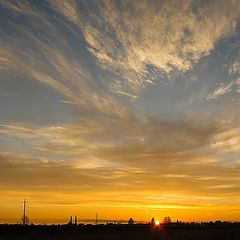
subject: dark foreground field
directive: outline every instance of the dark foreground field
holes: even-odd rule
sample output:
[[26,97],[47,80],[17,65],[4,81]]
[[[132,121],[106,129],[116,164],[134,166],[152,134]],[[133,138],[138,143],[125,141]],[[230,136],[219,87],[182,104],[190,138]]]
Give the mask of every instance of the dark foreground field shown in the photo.
[[79,226],[69,226],[65,225],[59,226],[38,226],[4,225],[0,225],[0,239],[3,240],[108,240],[112,239],[117,240],[152,240],[156,239],[171,240],[233,240],[240,240],[240,224],[229,224],[227,225],[212,225],[207,226],[197,225],[167,225],[156,228],[146,225],[109,225],[87,226],[77,225]]

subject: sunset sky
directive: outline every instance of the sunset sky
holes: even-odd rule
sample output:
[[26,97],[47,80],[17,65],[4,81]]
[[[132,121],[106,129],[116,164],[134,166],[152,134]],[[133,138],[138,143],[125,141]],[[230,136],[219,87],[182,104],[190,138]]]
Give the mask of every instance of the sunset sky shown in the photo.
[[170,216],[173,220],[190,221],[228,220],[240,222],[240,5],[238,0],[165,0],[147,1],[63,0],[36,1],[0,0],[0,222],[20,222],[22,211],[21,205],[24,198],[29,202],[28,215],[31,222],[68,221],[70,215],[77,215],[79,219],[92,219],[98,211],[99,218],[110,219],[130,219],[147,221],[153,217],[162,221],[165,216]]

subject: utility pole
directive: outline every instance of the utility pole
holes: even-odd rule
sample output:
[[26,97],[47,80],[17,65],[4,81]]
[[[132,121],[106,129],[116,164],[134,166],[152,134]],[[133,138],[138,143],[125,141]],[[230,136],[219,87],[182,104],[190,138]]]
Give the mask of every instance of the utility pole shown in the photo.
[[27,202],[26,199],[24,199],[23,204],[23,215],[22,219],[23,225],[26,225],[27,223],[26,218],[27,220],[26,211],[26,206]]

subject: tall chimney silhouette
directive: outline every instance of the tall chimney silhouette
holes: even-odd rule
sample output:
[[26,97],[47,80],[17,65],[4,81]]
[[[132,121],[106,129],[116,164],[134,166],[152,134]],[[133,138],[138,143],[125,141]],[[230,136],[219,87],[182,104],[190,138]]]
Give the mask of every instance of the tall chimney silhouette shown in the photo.
[[96,216],[95,225],[98,225],[98,213],[96,213]]

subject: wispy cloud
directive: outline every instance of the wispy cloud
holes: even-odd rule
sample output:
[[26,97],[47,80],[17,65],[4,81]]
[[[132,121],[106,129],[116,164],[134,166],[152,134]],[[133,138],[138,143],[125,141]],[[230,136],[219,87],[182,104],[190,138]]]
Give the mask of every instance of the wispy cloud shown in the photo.
[[225,86],[220,86],[216,88],[213,92],[213,93],[210,94],[207,99],[210,100],[217,99],[219,96],[224,95],[232,91],[232,88],[234,84],[234,82],[231,82],[229,83]]
[[223,152],[240,152],[240,129],[238,128],[230,128],[232,129],[227,129],[227,130],[215,136],[212,141],[212,147],[217,149]]
[[[163,1],[158,3],[145,1],[131,3],[104,1],[99,3],[70,1],[66,2],[55,0],[46,5],[46,11],[50,9],[60,14],[56,18],[34,5],[25,3],[1,2],[2,6],[11,12],[29,20],[29,24],[23,27],[11,26],[12,30],[22,34],[19,40],[8,37],[2,38],[1,45],[4,46],[1,51],[1,69],[10,70],[40,81],[52,87],[63,94],[72,101],[78,103],[81,107],[94,106],[99,110],[108,109],[116,114],[125,114],[126,110],[117,100],[114,95],[132,99],[137,99],[139,91],[142,87],[159,80],[164,76],[166,80],[171,82],[174,77],[189,70],[204,56],[208,55],[214,48],[216,42],[223,37],[231,35],[235,29],[239,10],[234,1],[219,4],[219,1],[214,1],[207,5],[203,3],[195,4],[190,1],[184,1],[177,3],[173,1]],[[106,79],[102,76],[93,76],[83,59],[76,54],[65,35],[59,28],[59,24],[65,27],[66,31],[71,31],[80,45],[83,40],[87,43],[86,48],[92,55],[103,72],[112,72],[111,79]],[[96,88],[99,81],[103,83],[102,91]],[[77,54],[88,54],[81,50]],[[31,27],[39,32],[32,32]],[[219,6],[223,4],[227,5],[223,8]],[[93,17],[87,19],[86,14]],[[109,91],[106,95],[104,88]],[[24,53],[19,49],[25,49]]]
[[[192,68],[196,62],[204,56],[208,55],[214,47],[216,42],[222,37],[233,34],[235,28],[239,10],[234,1],[230,1],[226,5],[224,1],[213,1],[207,4],[201,3],[194,4],[192,1],[163,1],[159,2],[139,1],[133,3],[104,1],[97,4],[92,2],[84,3],[86,13],[82,13],[80,8],[75,7],[73,12],[74,5],[68,8],[62,9],[62,4],[58,1],[54,1],[54,5],[59,12],[82,30],[85,39],[89,46],[89,50],[95,57],[100,67],[109,71],[113,71],[116,75],[121,74],[130,89],[134,90],[147,84],[148,80],[155,81],[163,74],[170,77],[178,73],[182,73]],[[90,21],[86,21],[85,14],[89,14],[93,16]],[[80,17],[77,18],[76,11]],[[124,88],[124,82],[121,87]]]
[[[3,1],[2,5],[13,13],[17,13],[24,19],[28,20],[29,24],[22,26],[15,24],[9,27],[20,36],[17,39],[10,35],[2,34],[1,41],[1,50],[0,67],[2,70],[1,75],[4,77],[11,72],[23,77],[37,80],[51,87],[63,95],[70,101],[76,103],[79,107],[95,109],[104,114],[111,114],[121,116],[125,114],[126,110],[124,106],[117,102],[113,95],[109,94],[104,88],[96,88],[100,81],[95,77],[93,77],[83,58],[78,56],[69,43],[69,39],[66,38],[65,34],[61,33],[58,20],[33,6],[26,3],[16,5],[10,1],[7,5]],[[65,10],[70,12],[70,6]],[[82,54],[83,51],[78,54]]]

